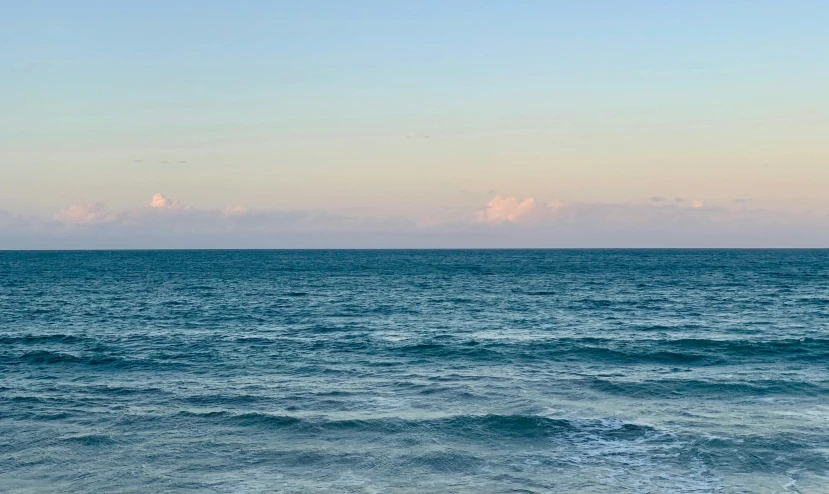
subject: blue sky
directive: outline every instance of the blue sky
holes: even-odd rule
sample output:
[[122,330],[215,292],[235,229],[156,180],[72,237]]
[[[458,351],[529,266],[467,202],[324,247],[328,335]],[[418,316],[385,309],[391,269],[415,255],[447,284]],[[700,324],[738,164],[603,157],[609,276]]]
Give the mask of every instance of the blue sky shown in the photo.
[[[194,211],[319,211],[363,221],[401,217],[416,226],[471,224],[494,229],[520,225],[536,233],[563,219],[549,212],[611,204],[620,208],[668,206],[652,197],[671,198],[671,207],[721,208],[734,215],[749,208],[806,221],[829,212],[829,61],[829,3],[816,1],[582,2],[330,2],[34,2],[4,5],[0,58],[5,73],[0,87],[0,211],[45,223],[97,222],[143,208],[159,192]],[[67,211],[83,211],[91,211],[68,222]],[[530,199],[534,208],[509,210]],[[506,209],[491,217],[492,204]],[[668,231],[667,225],[653,224],[655,231]]]

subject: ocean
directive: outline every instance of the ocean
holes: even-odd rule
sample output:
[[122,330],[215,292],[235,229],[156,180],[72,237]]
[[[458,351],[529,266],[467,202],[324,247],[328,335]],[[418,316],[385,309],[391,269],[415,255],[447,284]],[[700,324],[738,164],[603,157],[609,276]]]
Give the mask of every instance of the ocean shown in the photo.
[[829,493],[829,250],[530,250],[314,251],[180,251],[0,252],[0,491],[13,493],[308,492],[629,493]]

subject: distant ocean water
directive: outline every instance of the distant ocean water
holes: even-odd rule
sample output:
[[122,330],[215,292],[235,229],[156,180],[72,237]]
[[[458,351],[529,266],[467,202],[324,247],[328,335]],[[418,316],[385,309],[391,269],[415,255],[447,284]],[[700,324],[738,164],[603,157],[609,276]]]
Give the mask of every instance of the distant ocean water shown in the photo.
[[501,251],[230,251],[0,252],[0,492],[338,492],[829,493],[829,250],[505,250]]

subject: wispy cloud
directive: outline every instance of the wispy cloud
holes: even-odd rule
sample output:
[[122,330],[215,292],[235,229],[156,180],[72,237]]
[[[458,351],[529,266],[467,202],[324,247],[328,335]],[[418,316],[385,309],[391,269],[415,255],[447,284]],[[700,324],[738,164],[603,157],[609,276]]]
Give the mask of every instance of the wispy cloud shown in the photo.
[[8,211],[0,210],[0,230],[13,231],[24,229],[32,227],[37,221],[31,218],[25,217],[19,214],[13,213]]
[[239,205],[234,205],[232,206],[228,206],[223,209],[221,213],[225,216],[243,215],[247,213],[247,209],[243,206]]

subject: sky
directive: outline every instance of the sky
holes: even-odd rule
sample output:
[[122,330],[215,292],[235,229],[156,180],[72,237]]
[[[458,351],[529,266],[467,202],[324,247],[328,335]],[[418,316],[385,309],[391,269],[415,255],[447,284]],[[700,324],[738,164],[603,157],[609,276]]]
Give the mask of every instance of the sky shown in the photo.
[[0,33],[0,248],[335,247],[698,247],[829,246],[829,3],[822,1],[521,1],[239,1],[33,1],[4,3]]

